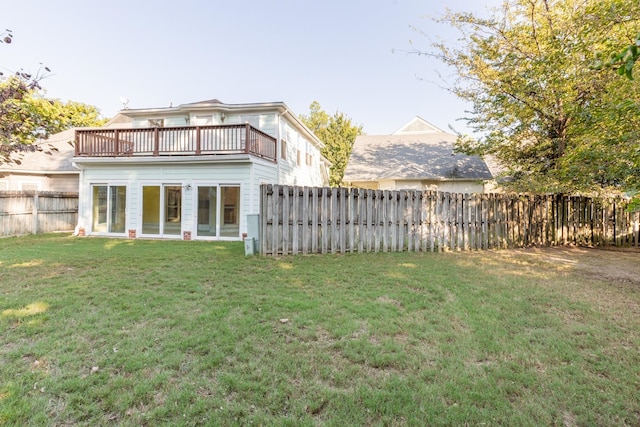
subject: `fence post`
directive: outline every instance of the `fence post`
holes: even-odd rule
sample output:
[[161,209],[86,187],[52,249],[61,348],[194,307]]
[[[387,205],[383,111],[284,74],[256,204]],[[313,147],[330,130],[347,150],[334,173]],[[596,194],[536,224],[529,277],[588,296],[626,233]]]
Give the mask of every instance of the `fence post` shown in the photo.
[[33,199],[32,216],[32,233],[37,235],[38,231],[38,215],[39,217],[38,210],[39,199],[38,190],[34,191]]

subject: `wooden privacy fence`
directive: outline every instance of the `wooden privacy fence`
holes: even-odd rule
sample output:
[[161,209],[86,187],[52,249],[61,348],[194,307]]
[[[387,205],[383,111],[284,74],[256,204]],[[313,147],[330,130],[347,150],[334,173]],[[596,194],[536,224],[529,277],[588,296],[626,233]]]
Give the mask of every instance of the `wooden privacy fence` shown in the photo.
[[627,213],[625,201],[618,200],[603,200],[585,197],[554,195],[464,194],[424,191],[401,191],[261,185],[260,252],[265,255],[395,251],[433,251],[566,245],[595,246],[615,245],[640,247],[639,212]]
[[26,191],[0,191],[0,236],[10,236],[72,230],[76,226],[78,218],[78,193],[72,192],[48,192]]

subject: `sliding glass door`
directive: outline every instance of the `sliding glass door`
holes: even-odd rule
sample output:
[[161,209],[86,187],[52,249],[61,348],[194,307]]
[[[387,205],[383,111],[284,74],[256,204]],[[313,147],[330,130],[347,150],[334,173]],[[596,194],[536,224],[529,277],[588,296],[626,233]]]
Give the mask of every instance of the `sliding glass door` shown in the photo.
[[126,186],[92,185],[92,232],[124,233],[126,226]]
[[181,234],[182,220],[182,187],[179,185],[146,185],[142,187],[142,235],[171,236],[178,236]]
[[240,186],[218,185],[203,186],[198,186],[197,217],[197,237],[230,237],[235,238],[239,237],[240,203]]

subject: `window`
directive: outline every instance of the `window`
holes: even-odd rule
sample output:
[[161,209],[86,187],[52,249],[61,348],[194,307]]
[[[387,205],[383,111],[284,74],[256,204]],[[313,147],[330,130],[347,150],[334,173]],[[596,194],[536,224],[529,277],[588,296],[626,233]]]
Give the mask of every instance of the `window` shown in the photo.
[[148,119],[148,126],[152,128],[160,128],[164,127],[164,119]]
[[93,214],[92,229],[95,232],[125,233],[126,211],[126,186],[93,185],[92,190],[92,210]]
[[195,119],[195,125],[200,126],[204,126],[213,125],[213,118],[210,114],[205,116],[196,116]]
[[281,139],[281,159],[283,160],[287,160],[287,143],[285,139]]
[[22,183],[21,186],[21,190],[24,191],[36,191],[38,190],[37,185],[36,183]]
[[299,166],[300,166],[302,162],[301,158],[302,156],[302,152],[299,150],[297,150],[297,154],[296,165]]
[[3,191],[8,189],[8,182],[6,181],[0,181],[0,191]]
[[312,155],[309,153],[307,153],[306,156],[306,164],[307,166],[311,166],[312,164]]

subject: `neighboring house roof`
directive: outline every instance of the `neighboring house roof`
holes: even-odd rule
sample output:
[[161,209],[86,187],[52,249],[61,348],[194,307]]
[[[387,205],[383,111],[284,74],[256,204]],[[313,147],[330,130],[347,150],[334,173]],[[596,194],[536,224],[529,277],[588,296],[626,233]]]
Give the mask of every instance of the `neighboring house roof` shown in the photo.
[[454,152],[454,146],[457,136],[445,132],[430,124],[420,117],[416,117],[392,135],[362,135],[357,137],[343,177],[344,182],[391,180],[447,180],[456,179],[479,180],[492,179],[492,174],[484,161],[479,156],[471,156]]
[[50,136],[47,140],[38,140],[34,145],[36,149],[35,151],[16,152],[11,155],[12,162],[8,163],[0,163],[0,172],[28,173],[33,174],[60,174],[79,173],[78,169],[73,166],[72,161],[75,151],[74,144],[74,129],[69,129]]
[[132,118],[120,113],[118,113],[105,123],[102,127],[113,128],[115,127],[120,128],[131,128],[133,123]]

